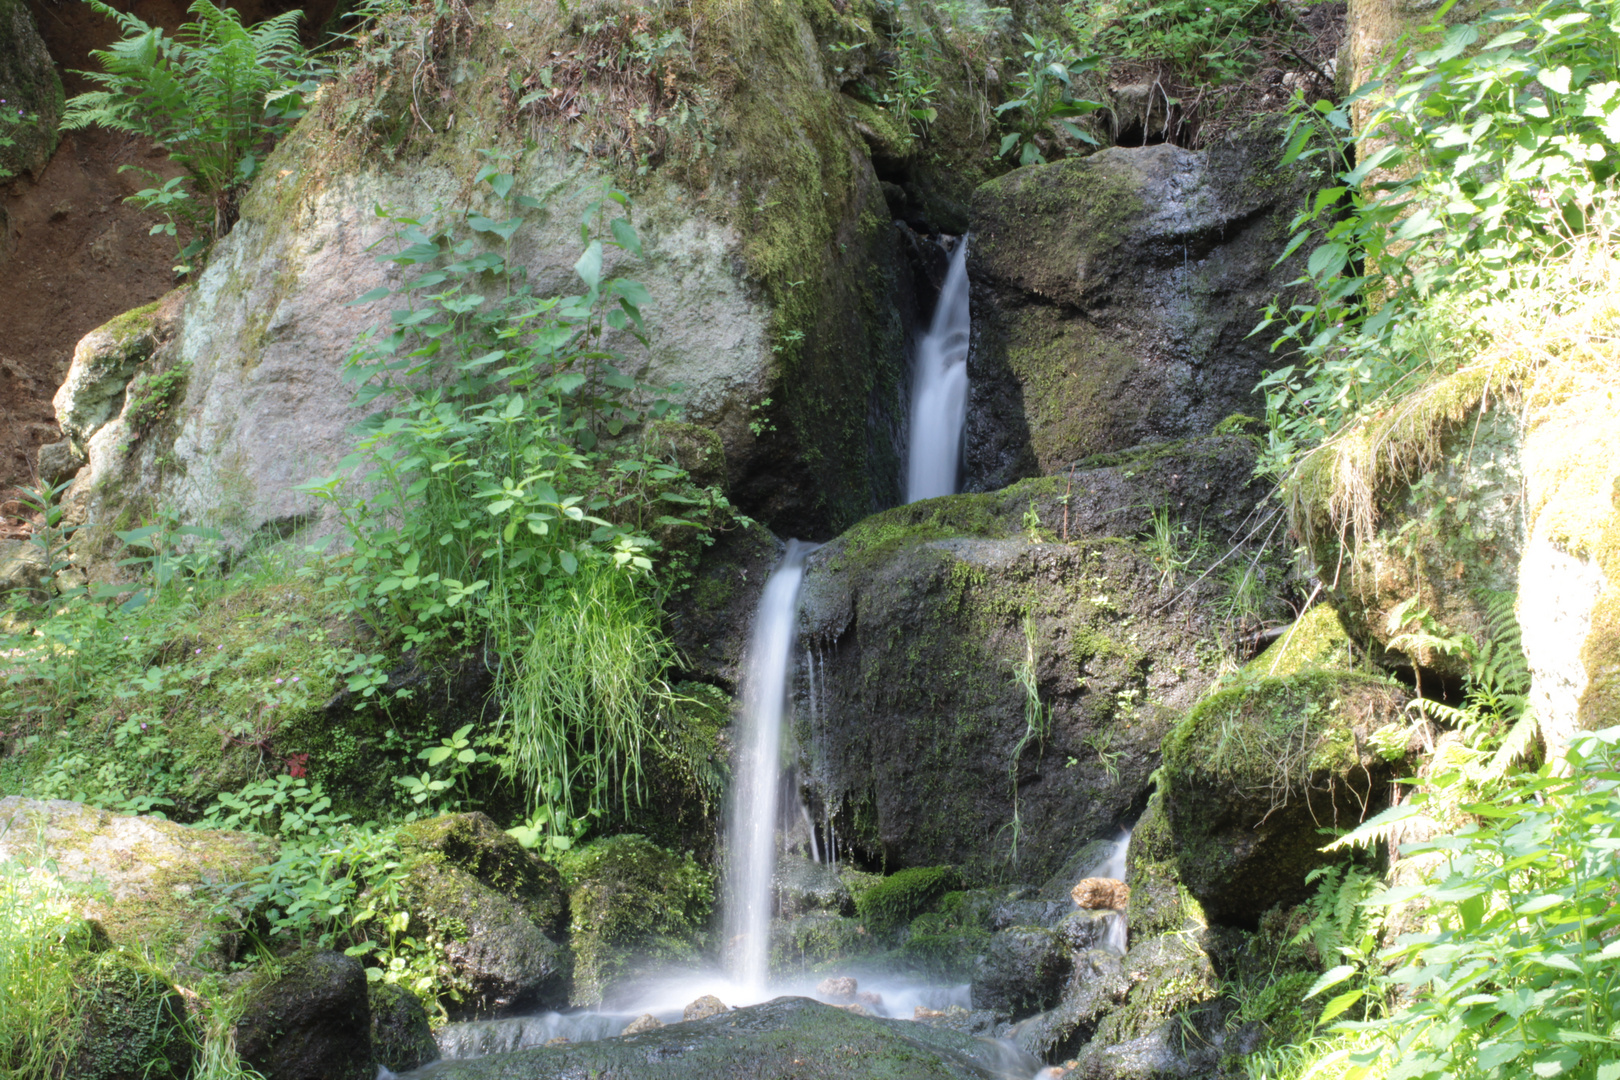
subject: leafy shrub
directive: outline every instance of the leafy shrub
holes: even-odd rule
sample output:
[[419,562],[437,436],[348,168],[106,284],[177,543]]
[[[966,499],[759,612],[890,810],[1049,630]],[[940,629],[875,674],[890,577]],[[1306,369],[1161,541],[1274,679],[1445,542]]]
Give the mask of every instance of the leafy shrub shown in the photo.
[[[1326,1048],[1315,1073],[1355,1080],[1376,1075],[1426,1080],[1455,1077],[1564,1076],[1610,1080],[1620,1076],[1612,1048],[1613,1033],[1620,1022],[1619,909],[1613,903],[1615,848],[1620,845],[1620,727],[1581,736],[1571,745],[1560,775],[1550,766],[1506,784],[1487,801],[1461,804],[1471,823],[1423,842],[1403,844],[1403,858],[1431,856],[1438,860],[1426,880],[1383,890],[1364,903],[1378,910],[1407,906],[1418,927],[1378,955],[1389,973],[1339,994],[1323,1008],[1328,1020],[1370,993],[1385,993],[1403,1003],[1391,1013],[1339,1025],[1340,1045]],[[1438,778],[1431,789],[1373,819],[1333,846],[1379,843],[1397,822],[1422,825],[1427,806],[1447,801],[1447,789],[1467,782],[1460,773]],[[1365,973],[1357,963],[1332,968],[1312,989],[1318,994]]]
[[997,115],[1006,118],[1010,113],[1016,129],[1002,137],[997,156],[1014,156],[1019,165],[1044,163],[1048,152],[1054,152],[1052,129],[1054,123],[1070,136],[1088,145],[1097,146],[1097,139],[1070,120],[1103,108],[1101,104],[1075,96],[1074,77],[1097,68],[1097,58],[1081,58],[1069,44],[1057,39],[1042,38],[1024,34],[1025,41],[1031,47],[1023,55],[1026,67],[1012,79],[1013,97],[996,108]]
[[907,868],[890,876],[855,896],[855,903],[858,915],[871,933],[883,933],[900,927],[926,911],[961,882],[956,868],[950,866]]
[[1195,86],[1235,82],[1253,68],[1254,39],[1279,31],[1289,24],[1281,8],[1265,0],[1122,0],[1116,4],[1085,0],[1067,6],[1068,18],[1078,40],[1090,42],[1092,48],[1123,58],[1169,62],[1180,77]]
[[295,27],[302,13],[291,10],[248,29],[234,9],[220,9],[208,0],[193,0],[189,10],[198,20],[186,23],[175,37],[99,0],[86,0],[96,12],[116,22],[125,37],[107,49],[91,51],[104,71],[79,73],[103,88],[78,95],[67,101],[61,127],[72,131],[92,124],[150,137],[189,173],[197,195],[212,202],[207,219],[195,222],[221,235],[230,225],[231,189],[255,175],[259,143],[300,112],[299,75],[306,61]]
[[1361,101],[1375,105],[1356,138],[1357,160],[1297,218],[1288,253],[1316,240],[1301,281],[1314,295],[1273,304],[1259,329],[1282,326],[1275,348],[1288,348],[1292,361],[1263,380],[1272,434],[1262,467],[1281,474],[1321,440],[1377,410],[1390,397],[1452,370],[1487,342],[1491,308],[1529,290],[1528,309],[1542,321],[1580,299],[1559,294],[1560,257],[1588,230],[1612,230],[1616,213],[1607,192],[1620,133],[1620,30],[1600,0],[1549,0],[1523,10],[1500,10],[1447,31],[1436,49],[1396,52],[1375,80],[1341,106],[1299,104],[1283,164],[1315,155],[1342,158],[1351,112]]

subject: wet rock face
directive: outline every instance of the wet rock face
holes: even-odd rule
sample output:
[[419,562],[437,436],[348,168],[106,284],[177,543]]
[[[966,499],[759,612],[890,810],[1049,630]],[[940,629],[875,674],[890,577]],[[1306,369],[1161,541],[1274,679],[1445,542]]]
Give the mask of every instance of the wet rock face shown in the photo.
[[1057,472],[1078,459],[1148,441],[1206,434],[1232,413],[1256,414],[1262,406],[1252,390],[1272,360],[1266,335],[1248,338],[1266,304],[1299,274],[1298,259],[1273,266],[1289,240],[1289,222],[1315,186],[1306,167],[1277,170],[1278,132],[1263,127],[1199,152],[1164,144],[1134,149],[1111,148],[1092,155],[1018,170],[981,186],[974,194],[974,331],[966,466],[971,490],[992,490],[1022,476]]
[[235,1030],[236,1047],[243,1061],[269,1080],[373,1080],[377,1072],[371,1045],[371,1018],[364,969],[356,959],[332,952],[305,952],[285,963],[277,976],[265,978],[249,990],[247,1004]]
[[716,1077],[785,1078],[800,1080],[869,1080],[876,1075],[897,1080],[987,1080],[1002,1073],[995,1070],[998,1047],[964,1034],[913,1023],[866,1016],[804,998],[780,998],[772,1002],[627,1036],[571,1045],[535,1048],[474,1059],[444,1062],[435,1067],[434,1080],[532,1080],[537,1077],[591,1076],[599,1080],[711,1080]]
[[378,1064],[396,1073],[408,1071],[437,1060],[440,1056],[423,1003],[414,993],[397,984],[373,983],[368,989],[373,1054]]
[[[929,500],[873,517],[812,556],[801,596],[801,639],[810,658],[801,662],[796,710],[800,776],[816,822],[833,815],[839,842],[893,868],[949,864],[961,867],[970,884],[1011,870],[1025,880],[1044,880],[1088,840],[1114,835],[1134,814],[1158,757],[1159,740],[1210,682],[1199,644],[1212,634],[1213,583],[1167,588],[1135,540],[1165,503],[1214,530],[1236,527],[1258,494],[1245,489],[1247,447],[1239,441],[1208,440],[1074,476],[1027,481],[1003,492]],[[1028,738],[1030,697],[1013,676],[1032,657],[1045,732]]]
[[986,951],[978,960],[971,991],[973,1008],[993,1010],[1019,1020],[1056,1004],[1074,967],[1064,933],[1049,928],[1021,926],[1009,928],[993,935]]

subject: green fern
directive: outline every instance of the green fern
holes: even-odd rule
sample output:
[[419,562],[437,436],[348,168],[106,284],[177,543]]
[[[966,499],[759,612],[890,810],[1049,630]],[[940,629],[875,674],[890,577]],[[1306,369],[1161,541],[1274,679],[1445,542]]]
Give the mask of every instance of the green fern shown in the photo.
[[150,137],[190,174],[198,194],[216,201],[216,233],[223,232],[229,191],[254,172],[254,151],[276,125],[295,114],[297,79],[306,59],[295,28],[302,13],[293,10],[247,28],[233,9],[222,10],[207,0],[194,0],[189,10],[197,19],[184,25],[174,37],[99,0],[86,0],[95,11],[115,21],[124,35],[108,49],[90,53],[105,70],[80,73],[102,88],[75,96],[66,105],[61,128],[72,131],[92,124]]

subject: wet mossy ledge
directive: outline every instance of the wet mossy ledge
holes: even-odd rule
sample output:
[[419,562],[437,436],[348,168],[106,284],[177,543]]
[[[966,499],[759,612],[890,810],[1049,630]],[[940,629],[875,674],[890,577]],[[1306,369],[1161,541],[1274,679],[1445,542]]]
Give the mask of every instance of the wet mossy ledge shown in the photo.
[[864,861],[891,871],[945,864],[957,866],[966,884],[1046,879],[1089,841],[1111,837],[1140,812],[1163,738],[1213,680],[1224,588],[1206,568],[1227,547],[1208,543],[1181,572],[1166,568],[1177,556],[1152,546],[1156,519],[1225,538],[1237,534],[1260,493],[1246,484],[1253,446],[1243,438],[1205,438],[1123,454],[1111,465],[1022,482],[994,494],[966,494],[924,501],[874,515],[811,556],[801,594],[800,632],[809,654],[799,687],[810,707],[798,711],[793,743],[814,820],[834,819],[836,832]]

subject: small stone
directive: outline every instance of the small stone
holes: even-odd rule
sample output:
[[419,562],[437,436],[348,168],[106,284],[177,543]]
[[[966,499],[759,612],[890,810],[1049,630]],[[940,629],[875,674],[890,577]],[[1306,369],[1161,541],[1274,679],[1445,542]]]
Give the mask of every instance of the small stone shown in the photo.
[[816,993],[822,997],[844,1000],[852,999],[856,996],[858,984],[856,979],[849,977],[829,977],[821,982],[816,989]]
[[925,1006],[915,1006],[913,1018],[914,1021],[920,1021],[941,1018],[947,1015],[945,1011],[932,1009]]
[[[651,1014],[643,1014],[625,1027],[620,1035],[632,1035],[661,1028],[665,1026],[663,1022]],[[688,1006],[688,1013],[692,1007]]]
[[557,1046],[568,1045],[571,1041],[567,1038],[562,1036],[558,1036],[546,1041],[545,1046]]
[[831,1007],[845,1011],[858,1016],[866,1016],[870,1015],[865,1007],[858,1003],[839,1004],[833,1003]]
[[1071,892],[1071,897],[1079,907],[1087,909],[1109,909],[1119,911],[1126,910],[1130,895],[1130,889],[1124,882],[1110,878],[1086,878],[1077,883]]
[[858,1001],[874,1012],[879,1013],[883,1012],[883,1000],[880,994],[870,991],[861,991],[855,995]]
[[55,442],[41,445],[38,451],[37,471],[42,482],[54,486],[74,476],[87,461],[86,456],[68,438]]
[[683,1021],[691,1021],[704,1019],[727,1012],[730,1008],[713,995],[704,995],[686,1006],[683,1012]]

